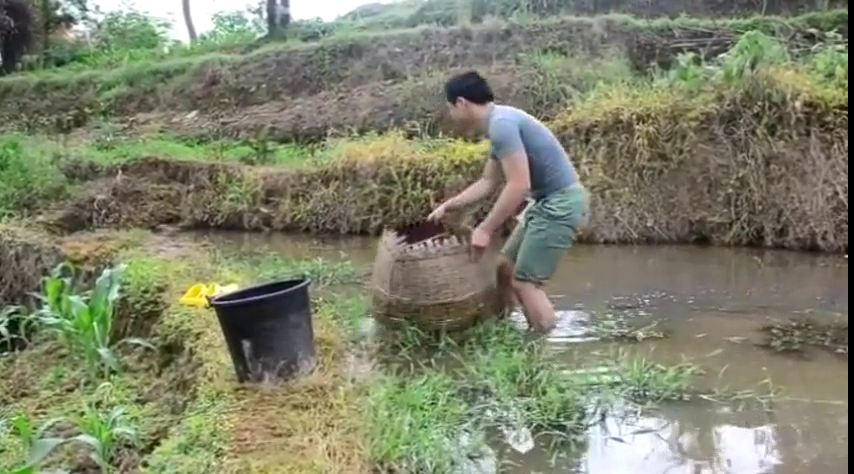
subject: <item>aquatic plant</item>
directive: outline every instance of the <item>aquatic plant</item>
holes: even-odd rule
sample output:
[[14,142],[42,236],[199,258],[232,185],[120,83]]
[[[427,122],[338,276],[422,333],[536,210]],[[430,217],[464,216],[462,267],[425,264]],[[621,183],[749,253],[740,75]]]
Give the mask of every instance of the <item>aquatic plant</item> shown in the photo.
[[669,366],[657,363],[645,358],[628,356],[624,351],[619,351],[616,360],[616,374],[618,378],[617,385],[618,394],[628,400],[645,404],[687,399],[691,397],[693,391],[693,378],[700,373],[699,368],[688,361]]
[[[583,441],[589,427],[627,407],[648,406],[656,402],[685,399],[694,393],[693,380],[698,368],[688,363],[668,367],[625,352],[576,358],[576,363],[568,365],[554,358],[543,343],[505,321],[476,327],[467,334],[453,337],[427,333],[410,326],[398,331],[378,349],[379,357],[390,361],[381,379],[372,381],[370,390],[369,426],[389,432],[372,442],[372,454],[381,466],[423,466],[422,452],[443,452],[429,467],[432,472],[449,472],[467,456],[483,456],[484,440],[499,433],[514,449],[526,452],[542,439],[557,452],[565,452]],[[445,451],[448,439],[455,440],[462,451]],[[403,422],[400,413],[411,414]],[[389,351],[397,356],[382,356]]]

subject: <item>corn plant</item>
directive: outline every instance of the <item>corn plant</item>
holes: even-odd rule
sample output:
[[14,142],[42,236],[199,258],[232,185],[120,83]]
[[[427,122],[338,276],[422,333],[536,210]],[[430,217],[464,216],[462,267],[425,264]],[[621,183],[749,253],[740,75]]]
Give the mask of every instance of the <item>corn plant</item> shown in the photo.
[[29,344],[28,336],[33,328],[35,320],[34,315],[27,313],[23,306],[12,305],[0,309],[0,352],[6,348],[13,351],[21,343],[25,345]]
[[119,446],[123,442],[129,442],[138,446],[140,442],[138,431],[128,423],[124,409],[117,407],[106,413],[99,412],[88,404],[84,404],[84,415],[77,421],[81,434],[71,439],[86,444],[94,451],[89,455],[105,473],[111,471],[113,462]]
[[[67,441],[65,438],[57,437],[46,437],[46,432],[63,419],[59,418],[49,420],[37,428],[30,418],[24,415],[19,415],[12,420],[12,430],[17,436],[26,450],[27,457],[23,466],[17,468],[13,468],[10,474],[35,474],[43,471],[38,470],[38,466],[54,451]],[[56,474],[63,471],[55,471]]]
[[118,344],[129,343],[151,347],[146,341],[136,338],[129,338],[119,341],[112,341],[115,307],[120,294],[122,276],[126,268],[125,264],[105,269],[98,278],[93,289],[86,292],[78,292],[74,286],[74,280],[70,265],[63,263],[56,267],[51,273],[43,279],[43,294],[37,296],[43,303],[38,315],[39,322],[45,329],[55,332],[71,353],[83,359],[88,374],[92,380],[107,376],[120,370],[119,360],[114,350]]

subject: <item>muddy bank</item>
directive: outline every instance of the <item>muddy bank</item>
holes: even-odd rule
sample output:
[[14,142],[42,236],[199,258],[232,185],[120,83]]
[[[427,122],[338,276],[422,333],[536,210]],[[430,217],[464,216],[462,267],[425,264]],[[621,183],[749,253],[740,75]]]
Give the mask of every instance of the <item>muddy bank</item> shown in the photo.
[[[223,138],[246,140],[261,139],[279,142],[317,142],[336,135],[386,131],[392,129],[405,129],[414,136],[457,135],[456,130],[447,120],[442,85],[448,76],[465,69],[452,69],[443,72],[398,82],[387,81],[361,85],[348,90],[333,90],[299,98],[274,100],[263,104],[245,107],[229,112],[175,112],[140,114],[127,122],[128,127],[141,133],[165,132],[185,138],[206,141]],[[496,94],[502,101],[530,111],[545,120],[550,120],[565,109],[568,102],[590,87],[591,79],[572,69],[574,63],[568,62],[552,73],[561,75],[561,85],[548,83],[540,70],[522,65],[496,63],[479,69],[488,79]]]
[[847,10],[811,14],[791,19],[764,17],[747,20],[730,20],[711,23],[700,20],[681,19],[645,22],[626,17],[574,18],[530,24],[489,24],[471,28],[429,29],[328,39],[324,42],[296,47],[270,47],[248,55],[166,60],[156,64],[143,63],[112,71],[84,73],[76,76],[12,77],[0,81],[1,121],[30,129],[65,129],[79,127],[93,118],[106,115],[125,116],[154,111],[229,111],[288,99],[292,100],[335,90],[348,91],[363,85],[386,81],[394,83],[457,67],[483,67],[499,62],[514,62],[521,54],[546,52],[566,56],[590,56],[613,50],[624,51],[639,70],[645,70],[650,63],[666,64],[680,51],[724,52],[746,30],[759,29],[794,43],[815,41],[815,31],[842,29],[847,37]]
[[[687,89],[661,89],[649,94],[626,89],[624,94],[583,103],[555,120],[552,125],[572,153],[592,200],[591,220],[582,240],[597,243],[705,243],[848,252],[848,141],[847,96],[795,82],[796,74],[763,72],[737,86],[696,94]],[[165,224],[192,227],[256,230],[291,230],[318,233],[379,233],[385,226],[400,227],[420,221],[433,206],[479,176],[488,145],[451,140],[415,141],[395,133],[369,139],[338,142],[336,159],[300,169],[292,169],[150,159],[102,169],[77,166],[78,178],[94,181],[68,205],[59,223],[69,230],[106,226],[154,226]],[[785,123],[786,129],[771,125]]]
[[31,292],[40,287],[41,278],[58,264],[66,260],[78,266],[81,274],[82,281],[87,282],[98,272],[123,248],[136,240],[134,233],[112,232],[106,231],[63,237],[52,235],[48,227],[44,227],[35,222],[10,221],[0,224],[0,301],[4,305],[29,305],[35,302]]
[[753,245],[848,252],[848,112],[847,85],[836,94],[814,85],[796,85],[791,79],[798,74],[766,72],[735,88],[724,87],[710,95],[696,94],[674,88],[649,95],[628,89],[604,99],[579,104],[552,123],[585,175],[584,182],[601,201],[595,202],[590,232],[602,242],[706,242],[730,245]]

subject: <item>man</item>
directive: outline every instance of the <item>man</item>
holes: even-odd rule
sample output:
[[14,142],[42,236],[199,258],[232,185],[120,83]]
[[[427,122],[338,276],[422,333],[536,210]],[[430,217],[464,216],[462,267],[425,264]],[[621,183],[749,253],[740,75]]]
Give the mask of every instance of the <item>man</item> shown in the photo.
[[588,197],[566,152],[552,132],[538,120],[520,109],[495,103],[493,94],[485,79],[476,72],[468,72],[447,80],[445,91],[452,119],[465,127],[486,133],[491,143],[491,154],[481,178],[462,192],[441,204],[429,215],[428,220],[440,220],[447,213],[473,204],[491,195],[503,180],[505,185],[488,216],[472,231],[471,244],[475,254],[482,253],[501,224],[513,216],[527,198],[531,201],[502,251],[503,256],[498,271],[498,281],[506,301],[511,305],[515,299],[520,302],[529,325],[534,330],[549,332],[556,324],[556,314],[542,286],[552,277],[562,256],[575,242],[579,228],[587,222]]

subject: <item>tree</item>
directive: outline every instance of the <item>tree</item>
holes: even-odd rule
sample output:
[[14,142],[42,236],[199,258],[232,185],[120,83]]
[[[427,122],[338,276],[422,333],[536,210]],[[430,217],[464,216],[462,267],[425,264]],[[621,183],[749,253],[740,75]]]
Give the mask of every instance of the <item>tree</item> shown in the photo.
[[51,48],[51,36],[54,32],[71,27],[80,23],[92,22],[92,11],[89,6],[88,0],[41,0],[39,14],[41,22],[40,40],[41,42],[41,58],[44,67],[49,61],[49,52]]
[[272,37],[281,35],[286,32],[291,20],[289,0],[267,0],[267,13],[268,35]]
[[0,67],[0,75],[10,74],[16,70],[24,55],[32,44],[35,21],[32,9],[26,0],[0,0]]
[[183,15],[186,27],[188,32],[189,40],[191,44],[195,44],[197,41],[197,34],[192,20],[190,6],[190,0],[182,0],[182,5]]

